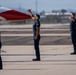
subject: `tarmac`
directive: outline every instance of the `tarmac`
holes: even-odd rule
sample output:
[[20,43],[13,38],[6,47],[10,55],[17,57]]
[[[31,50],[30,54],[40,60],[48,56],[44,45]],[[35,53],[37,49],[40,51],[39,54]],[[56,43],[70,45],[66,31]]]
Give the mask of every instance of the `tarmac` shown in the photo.
[[35,53],[33,47],[34,46],[3,46],[2,49],[2,54],[3,66],[3,70],[0,71],[0,75],[6,75],[4,74],[9,75],[7,74],[14,75],[22,75],[20,74],[25,75],[43,75],[41,74],[46,75],[76,75],[76,55],[70,55],[70,54],[72,51],[73,50],[71,45],[59,45],[53,46],[55,45],[49,46],[51,45],[46,46],[48,45],[44,46],[45,45],[41,46],[40,45],[41,60],[42,61],[32,61],[33,58],[35,58]]
[[[46,75],[76,75],[76,55],[70,55],[71,52],[73,52],[73,48],[71,43],[67,42],[71,39],[70,38],[66,39],[67,40],[63,39],[62,40],[62,36],[64,39],[65,35],[66,37],[70,37],[69,28],[66,24],[62,25],[58,24],[59,25],[55,24],[57,25],[46,25],[42,26],[43,31],[42,34],[43,37],[47,37],[54,38],[55,41],[48,43],[50,42],[45,38],[46,40],[44,43],[43,39],[40,45],[40,51],[41,57],[41,61],[32,61],[33,58],[35,58],[35,52],[33,46],[33,42],[29,41],[31,42],[28,42],[32,44],[26,44],[28,43],[23,44],[22,42],[28,40],[24,40],[21,42],[20,40],[17,44],[15,41],[17,40],[18,42],[17,38],[19,38],[23,39],[23,37],[29,37],[27,36],[32,37],[33,35],[31,33],[31,24],[30,26],[26,25],[27,26],[23,25],[22,26],[18,25],[18,26],[13,25],[13,29],[11,25],[6,25],[0,26],[1,36],[2,41],[3,45],[2,49],[1,50],[2,59],[3,63],[3,70],[0,70],[0,75],[6,75],[4,74],[9,75],[43,75],[41,74]],[[62,33],[54,33],[56,32],[50,33],[49,31],[48,35],[46,32],[44,36],[43,33],[44,35],[44,31],[48,31],[48,27],[50,32],[51,30],[51,29],[55,31],[55,30],[58,31],[58,29],[62,29],[61,32]],[[24,28],[25,32],[29,29],[30,32],[21,34]],[[16,32],[20,31],[18,30],[21,30],[20,34],[14,33]],[[64,34],[62,31],[65,31],[65,29],[67,33]],[[61,43],[63,42],[59,42],[60,41],[63,40],[64,42],[63,41],[64,44]],[[14,42],[16,43],[11,43],[11,41]],[[6,37],[10,36],[9,37],[9,38]],[[16,36],[15,37],[15,38],[12,37]],[[50,40],[51,41],[53,40],[52,39]],[[56,38],[59,37],[60,37],[60,38]],[[56,41],[57,41],[57,43],[55,42]],[[16,29],[17,31],[15,31]],[[11,39],[10,37],[11,35]],[[19,43],[21,44],[18,44]],[[55,44],[57,45],[54,45]]]

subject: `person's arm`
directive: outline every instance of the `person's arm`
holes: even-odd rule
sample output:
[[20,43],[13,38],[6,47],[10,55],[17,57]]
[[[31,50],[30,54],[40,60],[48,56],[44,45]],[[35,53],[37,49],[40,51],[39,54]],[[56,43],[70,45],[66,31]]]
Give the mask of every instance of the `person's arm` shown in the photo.
[[76,33],[76,19],[74,19],[74,30]]
[[30,12],[31,17],[35,17],[34,16],[32,12],[30,8],[28,11],[29,12]]
[[36,27],[36,35],[35,39],[37,39],[40,32],[40,31],[39,27]]
[[40,34],[40,22],[38,20],[36,23],[36,34],[35,39],[37,39],[39,34]]
[[31,17],[34,21],[36,18],[33,14],[31,10],[29,8],[28,12],[30,12]]

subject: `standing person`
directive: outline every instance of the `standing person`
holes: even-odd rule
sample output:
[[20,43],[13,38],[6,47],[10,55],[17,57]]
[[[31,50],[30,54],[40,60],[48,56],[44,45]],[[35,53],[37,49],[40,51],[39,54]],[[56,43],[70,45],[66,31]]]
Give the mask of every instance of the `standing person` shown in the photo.
[[1,50],[2,44],[0,40],[0,70],[2,70],[2,61],[1,54]]
[[71,33],[71,37],[74,49],[74,51],[75,52],[71,53],[71,55],[76,54],[76,24],[75,13],[72,13],[71,16],[70,29]]
[[30,12],[31,16],[35,23],[34,22],[33,28],[34,40],[34,47],[36,55],[36,59],[33,59],[33,61],[40,61],[40,52],[39,47],[40,35],[40,15],[37,14],[35,15],[34,16],[30,9],[28,11]]

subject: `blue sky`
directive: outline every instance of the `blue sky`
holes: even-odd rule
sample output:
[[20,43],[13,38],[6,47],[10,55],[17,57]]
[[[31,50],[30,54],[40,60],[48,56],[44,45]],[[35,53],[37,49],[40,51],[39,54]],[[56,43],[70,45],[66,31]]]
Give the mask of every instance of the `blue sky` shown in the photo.
[[[56,10],[61,9],[71,9],[76,10],[76,0],[38,0],[38,11],[40,11],[44,10],[48,12],[54,9],[58,9]],[[37,0],[0,0],[0,4],[1,6],[10,7],[17,7],[18,8],[20,4],[21,6],[22,7],[27,9],[31,8],[29,9],[36,10],[36,3],[35,5],[36,1]]]

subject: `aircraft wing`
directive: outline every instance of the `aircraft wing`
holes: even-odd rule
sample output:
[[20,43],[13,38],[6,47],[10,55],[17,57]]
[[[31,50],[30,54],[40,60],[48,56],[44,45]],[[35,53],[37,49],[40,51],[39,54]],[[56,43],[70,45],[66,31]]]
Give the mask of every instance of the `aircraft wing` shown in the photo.
[[0,20],[22,20],[31,19],[31,16],[28,14],[15,10],[9,9],[10,8],[0,7]]

